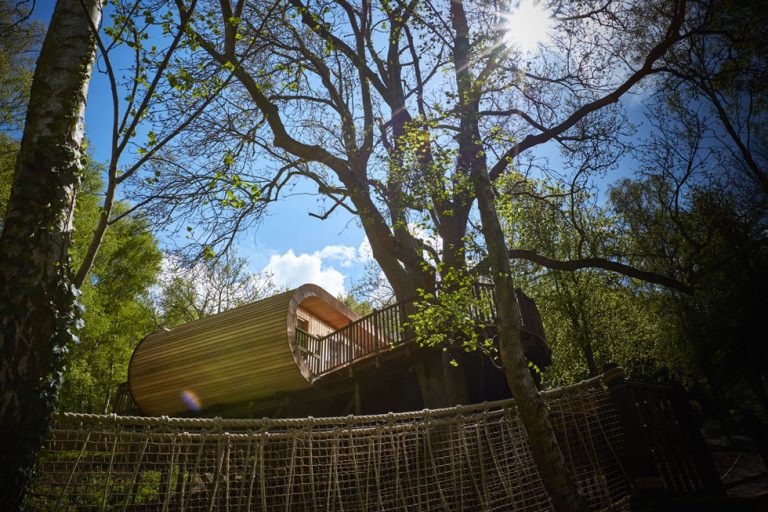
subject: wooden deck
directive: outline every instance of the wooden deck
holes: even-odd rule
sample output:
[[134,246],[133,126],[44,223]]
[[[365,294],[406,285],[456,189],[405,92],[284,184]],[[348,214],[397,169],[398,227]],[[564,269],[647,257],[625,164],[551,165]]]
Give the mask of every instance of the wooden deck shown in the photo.
[[[407,327],[409,317],[417,312],[417,297],[375,311],[323,337],[314,336],[300,329],[296,329],[296,340],[306,364],[314,376],[315,380],[368,359],[377,357],[414,340],[413,332]],[[492,285],[479,283],[474,286],[475,299],[471,313],[473,321],[479,324],[492,325],[497,321],[495,292]]]

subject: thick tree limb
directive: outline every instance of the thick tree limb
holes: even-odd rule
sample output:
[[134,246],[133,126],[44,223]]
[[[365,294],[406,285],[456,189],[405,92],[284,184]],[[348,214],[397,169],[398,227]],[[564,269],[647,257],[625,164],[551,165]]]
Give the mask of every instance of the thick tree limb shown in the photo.
[[614,272],[629,277],[664,286],[690,295],[693,290],[692,286],[667,276],[648,271],[641,270],[625,264],[598,257],[591,257],[572,260],[555,260],[539,254],[532,250],[520,249],[510,249],[508,252],[510,259],[522,259],[545,267],[552,270],[574,271],[589,268],[597,268]]

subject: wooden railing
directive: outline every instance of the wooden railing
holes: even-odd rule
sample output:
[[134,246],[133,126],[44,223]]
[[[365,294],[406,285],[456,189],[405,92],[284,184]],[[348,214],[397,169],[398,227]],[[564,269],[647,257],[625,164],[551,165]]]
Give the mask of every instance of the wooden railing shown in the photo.
[[[305,363],[315,377],[335,371],[363,358],[379,354],[412,341],[412,333],[406,326],[409,317],[417,312],[418,298],[412,298],[375,311],[323,337],[317,337],[296,328],[296,341],[304,356]],[[492,285],[488,284],[476,283],[473,288],[474,299],[471,314],[476,321],[486,323],[495,323],[496,315],[495,293]]]
[[473,284],[473,292],[472,315],[476,322],[494,323],[497,319],[496,298],[494,286],[492,284],[478,283]]
[[672,495],[705,494],[719,494],[721,490],[720,478],[709,454],[700,430],[695,420],[683,388],[629,382],[627,388],[645,437],[652,450],[652,456],[657,471],[664,483],[668,493]]
[[682,388],[630,382],[626,381],[624,371],[617,366],[603,372],[602,379],[611,398],[624,434],[624,470],[632,483],[635,498],[698,494],[716,496],[723,495],[720,478],[705,444],[701,431]]
[[409,316],[416,312],[415,304],[418,299],[410,299],[373,312],[320,339],[320,349],[318,354],[318,370],[313,373],[317,375],[328,373],[364,357],[384,352],[410,341],[409,331],[405,327]]
[[315,336],[299,328],[296,328],[295,333],[296,342],[303,357],[305,363],[312,373],[315,374],[319,373],[321,366],[320,361],[321,363],[320,355],[322,343],[321,338]]

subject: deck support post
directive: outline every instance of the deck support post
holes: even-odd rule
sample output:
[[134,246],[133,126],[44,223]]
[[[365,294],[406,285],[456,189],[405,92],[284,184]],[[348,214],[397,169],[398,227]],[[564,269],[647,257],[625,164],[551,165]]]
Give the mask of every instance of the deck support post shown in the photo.
[[362,415],[362,397],[361,386],[358,380],[355,378],[354,385],[354,411],[356,415]]
[[468,403],[463,367],[454,368],[450,363],[449,357],[443,352],[431,352],[416,365],[417,376],[422,395],[424,406],[428,408],[439,408]]
[[462,365],[454,366],[451,362],[451,358],[447,352],[442,352],[442,365],[446,391],[448,400],[450,406],[469,403],[465,374],[465,369]]
[[[618,367],[607,368],[602,377],[603,383],[607,388],[617,412],[624,435],[624,446],[626,457],[624,466],[631,480],[633,504],[641,504],[647,500],[663,497],[666,493],[666,487],[659,473],[654,460],[652,449],[646,437],[626,382],[624,369]],[[642,504],[639,509],[642,510]]]

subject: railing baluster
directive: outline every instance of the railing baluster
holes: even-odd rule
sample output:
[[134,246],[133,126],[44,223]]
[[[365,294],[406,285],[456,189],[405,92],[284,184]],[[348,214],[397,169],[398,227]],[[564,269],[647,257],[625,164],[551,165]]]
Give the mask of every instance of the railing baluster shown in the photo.
[[[380,335],[378,327],[379,323],[379,316],[375,310],[374,310],[372,318],[373,322],[373,331],[370,340],[369,351],[372,352],[374,351],[373,346],[376,342]],[[377,348],[376,350],[377,354],[378,352]]]
[[376,347],[377,355],[380,351],[382,343],[388,343],[389,335],[389,313],[386,308],[382,309],[382,313],[379,324],[380,326],[381,334],[376,341]]
[[[374,353],[378,354],[391,348],[399,346],[411,340],[406,337],[405,321],[415,312],[416,297],[374,311],[321,338],[315,338],[318,349],[313,352],[319,356],[317,361],[310,363],[316,376],[329,372],[340,366],[349,364],[355,360]],[[474,300],[469,313],[476,321],[493,322],[496,317],[495,291],[491,284],[476,283],[471,290]],[[309,344],[309,339],[299,342],[298,337],[296,342]]]

